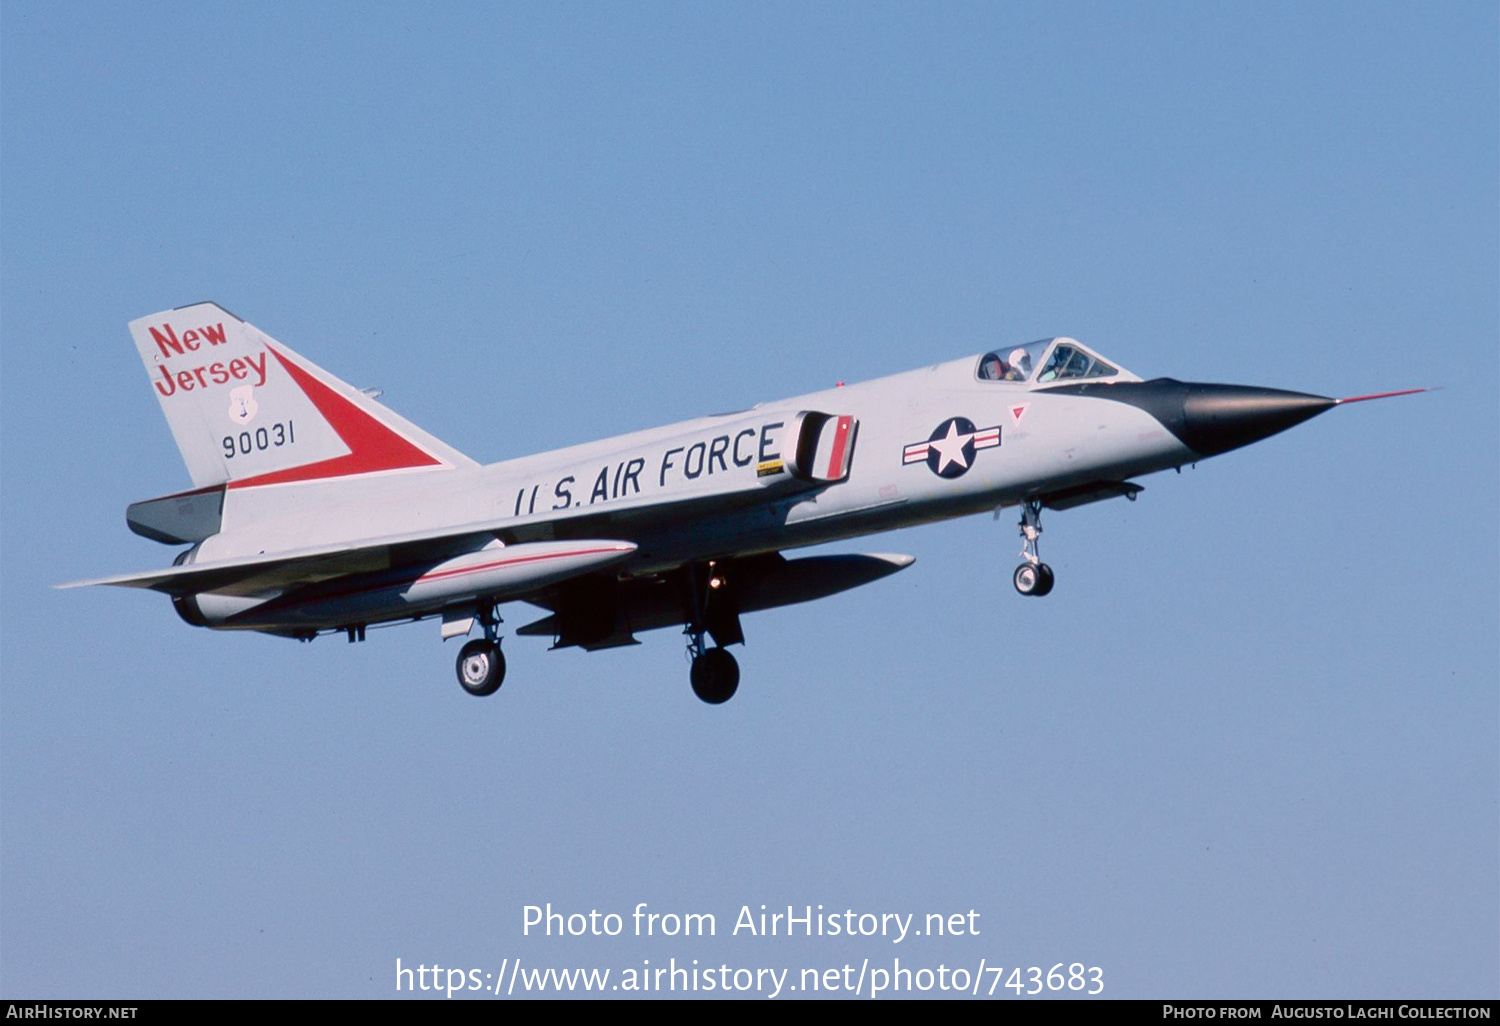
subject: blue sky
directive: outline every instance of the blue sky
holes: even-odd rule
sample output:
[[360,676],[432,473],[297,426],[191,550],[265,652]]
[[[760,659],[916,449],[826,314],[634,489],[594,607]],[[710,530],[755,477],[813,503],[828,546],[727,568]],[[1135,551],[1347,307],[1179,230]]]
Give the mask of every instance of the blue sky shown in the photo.
[[[0,16],[0,992],[23,997],[394,996],[396,965],[628,968],[668,961],[791,968],[1085,964],[1115,997],[1486,997],[1500,994],[1500,285],[1500,21],[1493,4],[57,5],[10,1]],[[463,696],[431,624],[306,645],[188,629],[158,595],[50,589],[52,583],[166,564],[174,552],[127,533],[123,506],[189,483],[124,328],[130,318],[205,298],[219,302],[475,458],[493,461],[1060,333],[1076,336],[1140,375],[1269,385],[1337,396],[1432,384],[1443,392],[1349,408],[1179,475],[1147,477],[1142,498],[1049,515],[1043,549],[1059,585],[1042,603],[1015,596],[1013,517],[963,519],[839,547],[917,555],[903,575],[834,599],[747,618],[741,693],[719,709],[691,697],[678,635],[659,631],[637,648],[587,655],[513,637],[506,687],[486,702]],[[980,912],[978,936],[886,940],[729,935],[741,905],[884,913]],[[692,940],[522,936],[524,905],[716,914],[718,936]]]

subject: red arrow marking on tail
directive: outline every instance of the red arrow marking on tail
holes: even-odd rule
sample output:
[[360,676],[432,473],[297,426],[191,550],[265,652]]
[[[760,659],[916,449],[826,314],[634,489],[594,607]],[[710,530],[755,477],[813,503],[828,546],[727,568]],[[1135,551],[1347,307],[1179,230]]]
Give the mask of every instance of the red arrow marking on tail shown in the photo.
[[235,488],[315,480],[399,469],[443,465],[440,460],[400,435],[367,412],[274,349],[267,347],[351,451],[346,455],[229,482],[229,488]]

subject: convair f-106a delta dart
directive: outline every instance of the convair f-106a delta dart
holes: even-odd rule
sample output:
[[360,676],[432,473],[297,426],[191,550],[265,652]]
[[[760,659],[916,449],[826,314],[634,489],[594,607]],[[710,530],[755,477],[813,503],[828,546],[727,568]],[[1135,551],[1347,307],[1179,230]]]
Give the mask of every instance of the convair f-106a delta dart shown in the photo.
[[1054,573],[1038,554],[1041,513],[1141,492],[1135,477],[1201,460],[1265,438],[1342,404],[1424,389],[1336,399],[1269,388],[1142,379],[1070,338],[1047,339],[856,384],[494,464],[481,466],[216,304],[203,302],[135,320],[129,327],[193,483],[193,489],[131,504],[126,523],[139,535],[183,549],[170,568],[78,582],[162,591],[187,623],[219,630],[248,630],[305,640],[334,631],[362,641],[368,626],[432,618],[445,640],[480,631],[457,655],[458,681],[471,695],[491,695],[505,678],[498,608],[522,601],[546,613],[516,631],[591,650],[634,644],[638,632],[680,625],[689,641],[692,689],[704,702],[721,703],[736,693],[740,669],[727,647],[744,642],[742,614],[836,594],[905,569],[914,557],[882,553],[785,557],[788,550],[1010,506],[1019,507],[1023,558],[1012,579],[1021,596],[1042,597],[1053,589]]

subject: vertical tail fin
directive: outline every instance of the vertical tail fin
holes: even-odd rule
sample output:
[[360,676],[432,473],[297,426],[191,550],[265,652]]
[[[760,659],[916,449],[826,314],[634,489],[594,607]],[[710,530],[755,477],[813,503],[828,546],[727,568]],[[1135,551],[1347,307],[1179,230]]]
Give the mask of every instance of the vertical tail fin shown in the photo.
[[321,480],[356,475],[473,466],[473,461],[212,302],[169,310],[130,322],[131,333],[196,489],[225,484],[232,488]]

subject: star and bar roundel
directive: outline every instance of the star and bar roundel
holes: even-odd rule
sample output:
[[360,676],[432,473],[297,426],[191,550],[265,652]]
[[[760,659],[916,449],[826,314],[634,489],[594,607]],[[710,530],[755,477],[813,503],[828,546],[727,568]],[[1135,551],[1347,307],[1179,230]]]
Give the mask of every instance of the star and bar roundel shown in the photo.
[[963,475],[971,466],[978,450],[1001,446],[1001,426],[978,429],[971,420],[963,417],[951,417],[939,424],[927,440],[906,445],[903,452],[903,464],[925,463],[938,476],[951,479]]

